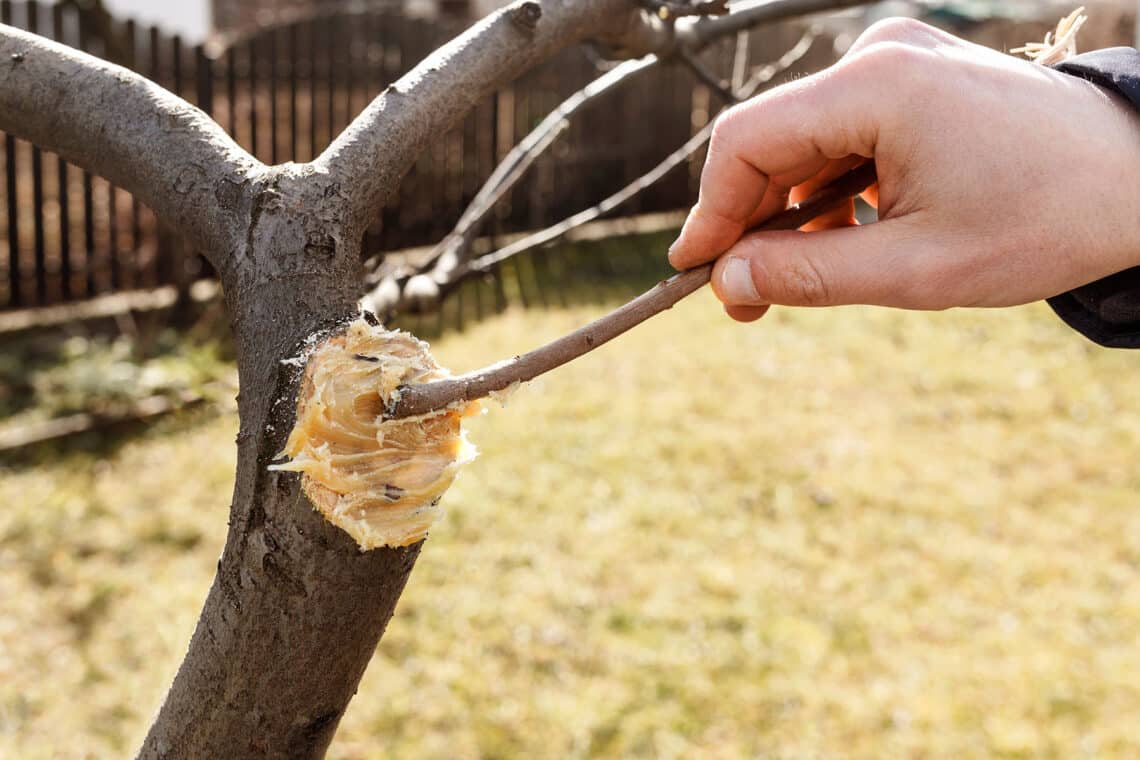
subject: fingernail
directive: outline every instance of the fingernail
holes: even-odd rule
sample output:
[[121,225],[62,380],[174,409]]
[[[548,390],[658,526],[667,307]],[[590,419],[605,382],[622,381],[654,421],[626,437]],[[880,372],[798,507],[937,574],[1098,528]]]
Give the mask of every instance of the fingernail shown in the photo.
[[676,239],[669,247],[667,253],[667,258],[671,264],[675,264],[675,253],[680,239]]
[[746,259],[734,257],[728,257],[721,271],[720,289],[722,296],[727,303],[741,305],[758,303],[761,299],[755,287],[750,264]]

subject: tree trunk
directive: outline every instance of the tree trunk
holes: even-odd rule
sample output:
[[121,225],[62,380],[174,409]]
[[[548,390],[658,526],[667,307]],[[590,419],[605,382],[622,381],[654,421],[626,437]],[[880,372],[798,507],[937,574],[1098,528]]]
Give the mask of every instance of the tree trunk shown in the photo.
[[221,278],[236,342],[240,383],[238,463],[227,541],[188,652],[141,751],[141,757],[231,758],[244,757],[310,758],[323,756],[393,610],[421,546],[362,552],[352,538],[314,510],[296,473],[269,470],[293,427],[302,362],[291,361],[317,336],[331,333],[354,318],[362,281],[359,240],[423,148],[452,127],[483,95],[566,46],[587,38],[633,54],[667,54],[680,45],[696,50],[718,37],[754,23],[863,0],[775,0],[720,18],[672,22],[629,0],[518,0],[473,26],[384,90],[314,162],[265,167],[240,147],[206,114],[137,74],[28,33],[0,25],[0,129],[35,143],[129,191],[208,258]]
[[283,447],[293,422],[300,367],[281,361],[296,356],[309,337],[332,330],[356,316],[355,285],[361,279],[358,236],[328,209],[328,186],[294,166],[273,167],[251,190],[251,227],[241,265],[227,281],[226,304],[235,333],[240,381],[238,463],[228,539],[187,655],[139,756],[169,758],[244,757],[303,758],[322,757],[392,613],[422,545],[362,552],[350,536],[317,513],[301,490],[299,475],[267,469]]

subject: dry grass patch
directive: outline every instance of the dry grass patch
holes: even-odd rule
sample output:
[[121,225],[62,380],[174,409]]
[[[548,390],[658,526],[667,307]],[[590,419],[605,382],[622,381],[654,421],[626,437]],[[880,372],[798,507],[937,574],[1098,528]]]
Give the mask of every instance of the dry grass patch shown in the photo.
[[[1135,354],[1099,350],[1058,324],[1042,305],[1007,311],[912,314],[864,308],[777,312],[756,326],[731,325],[704,293],[574,364],[540,380],[470,426],[483,455],[460,475],[332,750],[339,758],[610,757],[1125,757],[1140,754],[1140,400]],[[225,533],[235,420],[171,422],[98,461],[80,456],[3,474],[0,491],[0,755],[33,757],[122,755],[136,745],[184,650]],[[596,316],[600,305],[549,311],[510,311],[436,345],[440,362],[460,371],[521,351]]]

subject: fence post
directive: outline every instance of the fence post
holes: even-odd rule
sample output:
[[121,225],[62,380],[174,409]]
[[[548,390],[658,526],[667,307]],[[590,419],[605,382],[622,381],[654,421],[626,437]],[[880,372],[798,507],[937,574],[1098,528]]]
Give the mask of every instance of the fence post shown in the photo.
[[196,83],[196,105],[207,114],[212,116],[214,112],[213,101],[214,101],[213,60],[206,52],[204,45],[199,44],[194,47]]
[[269,54],[270,59],[269,80],[270,106],[269,110],[271,142],[269,156],[269,163],[275,166],[278,162],[278,139],[279,135],[278,122],[278,63],[279,55],[278,36],[279,29],[274,28],[269,35]]
[[[71,300],[71,279],[72,273],[70,249],[70,225],[69,180],[68,164],[61,158],[57,156],[57,177],[59,221],[60,278],[61,282],[60,295],[63,300]],[[56,3],[52,8],[52,38],[58,41],[64,42],[64,5]]]
[[[17,186],[17,174],[15,162],[16,146],[14,136],[5,133],[5,157],[7,221],[7,240],[9,257],[8,268],[9,289],[8,306],[21,306],[23,302],[21,287],[21,277],[19,253]],[[12,18],[12,5],[10,0],[0,0],[0,22],[10,25]]]

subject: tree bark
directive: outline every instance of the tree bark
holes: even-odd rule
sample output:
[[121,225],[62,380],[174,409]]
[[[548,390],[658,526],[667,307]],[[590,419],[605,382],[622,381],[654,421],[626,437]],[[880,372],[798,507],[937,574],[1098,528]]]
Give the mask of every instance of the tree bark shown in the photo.
[[382,92],[313,163],[343,186],[354,188],[350,201],[353,216],[363,225],[375,217],[392,190],[430,140],[446,131],[499,84],[512,79],[567,46],[588,39],[619,41],[646,23],[646,12],[630,0],[519,0],[490,15],[438,50]]
[[421,546],[362,552],[348,534],[324,520],[302,493],[298,474],[269,471],[294,423],[300,367],[292,361],[309,341],[355,318],[361,277],[360,232],[373,208],[393,191],[427,140],[451,126],[481,94],[563,46],[639,13],[628,0],[588,0],[574,4],[527,0],[498,13],[421,64],[374,103],[320,163],[266,167],[248,155],[201,111],[138,75],[66,47],[8,27],[0,27],[0,126],[111,180],[149,204],[162,220],[196,244],[219,271],[235,340],[240,384],[238,460],[227,541],[188,651],[140,752],[140,758],[238,757],[307,758],[323,756],[399,598]]
[[309,167],[287,165],[269,168],[251,187],[251,218],[241,264],[233,268],[224,290],[235,335],[240,383],[238,461],[227,542],[188,652],[139,757],[234,757],[306,758],[322,757],[398,600],[421,546],[361,552],[352,539],[318,514],[301,491],[299,476],[266,469],[281,450],[294,420],[299,367],[281,361],[298,355],[305,341],[356,317],[353,283],[359,276],[360,251],[355,238],[345,237],[334,189]]
[[201,111],[132,72],[10,27],[0,27],[0,126],[126,188],[205,254],[219,272],[236,344],[240,386],[238,460],[227,540],[187,654],[141,750],[146,758],[322,757],[398,600],[421,546],[361,552],[349,535],[324,520],[301,491],[299,475],[267,469],[282,448],[294,422],[300,369],[296,361],[307,341],[331,332],[355,317],[362,273],[360,242],[363,228],[430,140],[453,125],[483,94],[565,46],[589,37],[626,49],[661,23],[632,0],[521,0],[486,19],[432,55],[384,93],[313,164],[266,167],[247,154]]
[[0,129],[25,139],[107,179],[136,196],[206,253],[217,270],[224,271],[238,247],[248,212],[243,203],[246,187],[264,167],[239,146],[204,112],[134,72],[13,27],[0,25]]

